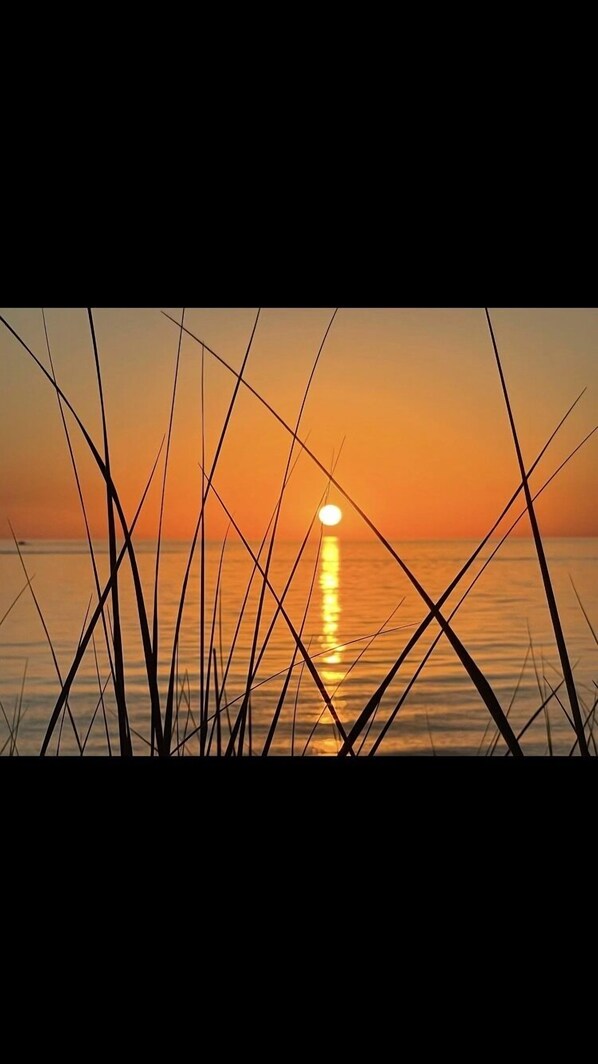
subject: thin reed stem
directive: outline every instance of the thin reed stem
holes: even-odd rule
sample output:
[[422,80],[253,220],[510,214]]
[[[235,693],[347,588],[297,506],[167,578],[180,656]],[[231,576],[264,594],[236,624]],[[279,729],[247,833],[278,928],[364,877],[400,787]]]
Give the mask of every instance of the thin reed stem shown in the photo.
[[579,740],[581,756],[590,756],[580,712],[578,699],[563,631],[541,536],[531,494],[505,379],[494,332],[488,309],[484,308],[493,347],[515,448],[534,540],[550,615],[553,627],[564,678],[573,716],[575,730]]

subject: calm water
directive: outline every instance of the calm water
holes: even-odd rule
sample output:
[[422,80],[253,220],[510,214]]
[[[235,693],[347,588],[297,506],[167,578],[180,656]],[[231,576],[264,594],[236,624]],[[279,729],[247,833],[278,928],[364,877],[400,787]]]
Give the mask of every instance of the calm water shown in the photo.
[[[285,598],[285,609],[305,642],[344,725],[350,726],[428,610],[394,560],[377,544],[345,542],[341,536],[324,536],[319,552],[317,541],[307,547]],[[503,545],[454,617],[454,628],[491,683],[517,733],[562,678],[532,541],[520,538]],[[486,751],[497,733],[488,713],[446,639],[441,637],[380,746],[379,753],[472,754]],[[28,590],[0,626],[0,698],[5,716],[12,724],[22,693],[18,753],[37,754],[60,688],[48,643]],[[252,565],[242,544],[226,544],[214,626],[215,586],[222,544],[207,544],[205,642],[209,647],[213,625],[219,687],[227,674],[221,696],[223,742],[229,734],[227,717],[234,721],[247,678],[259,589],[254,582],[232,654],[231,647]],[[92,570],[85,543],[32,541],[22,547],[24,560],[53,642],[63,678],[72,663],[94,587]],[[587,713],[593,704],[598,676],[598,649],[578,604],[569,577],[573,579],[594,628],[598,628],[598,539],[546,539],[545,544],[580,699]],[[299,655],[292,672],[271,753],[335,754],[339,746],[338,731]],[[98,672],[102,686],[110,675],[102,627],[97,625],[94,647],[90,644],[72,689],[69,705],[87,754],[107,754],[106,724],[99,700]],[[128,562],[122,566],[122,609],[126,688],[135,752],[148,753],[150,702]],[[252,697],[251,740],[253,753],[261,752],[293,656],[294,642],[285,621],[279,616],[253,682],[259,684]],[[196,557],[190,579],[178,656],[178,742],[195,729],[199,702],[199,563]],[[472,541],[435,541],[394,545],[430,595],[438,598],[477,545]],[[189,545],[171,543],[164,545],[160,573],[159,619],[160,623],[159,680],[163,705],[167,691],[175,618]],[[432,623],[386,692],[361,752],[368,752],[439,630]],[[0,618],[26,582],[12,542],[0,541]],[[575,739],[563,709],[554,698],[547,709],[554,752],[568,753]],[[279,595],[283,592],[299,550],[296,544],[278,543],[273,557],[270,580]],[[151,621],[155,557],[153,544],[140,543],[137,555]],[[543,755],[548,751],[546,718],[542,712],[521,740],[524,752]],[[112,749],[119,750],[113,691],[109,682],[103,699]],[[443,609],[448,616],[492,549],[489,544]],[[67,717],[60,733],[60,753],[79,752]],[[273,613],[272,597],[267,593],[258,649],[262,646]],[[103,579],[109,570],[105,547],[98,546],[98,563]],[[10,734],[4,714],[0,718],[0,748]],[[212,657],[209,716],[216,708]],[[191,737],[182,749],[191,754],[198,753],[198,737]],[[570,709],[563,686],[559,692],[566,710]],[[49,748],[56,753],[59,728]],[[506,750],[500,738],[495,753]]]

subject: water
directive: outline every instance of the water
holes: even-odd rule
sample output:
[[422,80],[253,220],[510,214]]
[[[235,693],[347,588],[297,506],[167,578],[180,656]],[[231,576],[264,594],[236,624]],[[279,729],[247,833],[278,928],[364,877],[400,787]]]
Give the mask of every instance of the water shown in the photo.
[[[306,548],[284,599],[285,610],[307,648],[345,728],[349,728],[428,611],[410,582],[379,543],[346,543],[341,536],[326,535],[319,551],[317,539]],[[492,685],[517,734],[562,678],[532,540],[509,540],[490,563],[454,617],[455,630]],[[442,635],[379,747],[379,753],[437,755],[486,753],[497,734],[494,724],[446,638]],[[19,715],[18,754],[38,754],[61,686],[32,596],[27,589],[0,627],[0,747],[10,753],[10,730]],[[247,680],[260,586],[255,580],[227,669],[227,663],[252,565],[243,544],[229,541],[224,552],[216,614],[213,607],[222,544],[206,543],[205,684],[210,642],[214,642],[222,715],[221,742],[226,745]],[[20,548],[45,620],[63,679],[71,665],[95,591],[87,544],[71,541],[31,541]],[[547,539],[544,543],[584,716],[592,708],[598,676],[598,648],[570,585],[572,577],[595,631],[598,627],[598,539]],[[335,754],[339,747],[338,731],[301,657],[297,653],[270,753]],[[68,704],[86,754],[107,754],[107,730],[113,751],[119,750],[113,686],[108,682],[101,707],[99,689],[111,676],[103,632],[98,624],[73,685]],[[178,710],[173,745],[188,754],[198,754],[199,660],[199,562],[196,556],[191,571],[180,638],[176,678]],[[286,621],[279,616],[254,678],[250,727],[246,729],[245,750],[261,753],[296,646]],[[127,702],[136,754],[148,754],[150,734],[148,685],[130,570],[127,561],[122,567],[121,604]],[[162,545],[159,588],[159,687],[163,708],[168,686],[174,629],[189,545],[173,542]],[[474,549],[474,540],[395,543],[395,548],[430,595],[438,598]],[[439,630],[434,622],[404,663],[383,698],[361,752],[368,753]],[[26,582],[12,543],[0,540],[0,618]],[[575,739],[564,710],[571,711],[563,685],[546,709],[554,753],[568,754]],[[270,579],[279,596],[283,592],[300,549],[298,544],[279,542],[273,554]],[[151,627],[155,548],[145,541],[136,547]],[[547,722],[542,711],[520,741],[525,753],[542,755],[548,752]],[[50,753],[78,754],[77,741],[67,715],[51,737]],[[489,544],[443,609],[447,617],[495,544]],[[273,598],[266,592],[258,654],[273,615]],[[214,654],[210,656],[208,715],[215,712]],[[105,543],[96,554],[101,581],[108,576],[108,558]],[[500,737],[494,753],[503,754],[506,748]],[[210,721],[213,752],[218,736]]]

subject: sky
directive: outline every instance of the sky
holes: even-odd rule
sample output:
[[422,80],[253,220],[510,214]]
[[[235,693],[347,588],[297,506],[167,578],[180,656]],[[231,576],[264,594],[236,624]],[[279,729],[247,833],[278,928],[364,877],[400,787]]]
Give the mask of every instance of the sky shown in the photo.
[[[326,339],[306,402],[299,433],[326,467],[338,456],[335,476],[389,540],[483,537],[519,483],[518,465],[485,316],[481,308],[340,308]],[[580,390],[588,389],[535,471],[531,485],[536,490],[598,422],[598,310],[594,309],[490,309],[525,462],[530,465]],[[83,538],[84,526],[55,392],[28,354],[0,322],[0,538],[9,537],[9,519],[18,538]],[[180,322],[181,308],[129,309],[93,309],[105,395],[112,473],[128,519],[133,515],[168,426],[179,329],[160,312],[164,309]],[[247,538],[261,539],[275,506],[289,452],[291,438],[251,394],[241,387],[215,473],[215,485]],[[295,309],[263,308],[244,372],[249,383],[294,427],[314,361],[335,308]],[[165,506],[164,535],[183,540],[193,535],[200,499],[202,346],[183,335]],[[102,453],[102,434],[93,351],[86,309],[48,308],[45,313],[57,380]],[[594,434],[536,503],[540,529],[545,536],[598,536],[598,433]],[[185,309],[185,326],[238,370],[244,357],[258,309]],[[280,516],[279,537],[301,540],[327,487],[326,478],[304,454],[294,469]],[[204,358],[205,434],[206,465],[210,466],[235,384],[235,378],[206,351]],[[94,537],[106,536],[105,488],[73,418],[69,422]],[[0,312],[47,367],[48,359],[41,309],[7,308]],[[327,501],[340,504],[344,517],[336,532],[347,540],[372,539],[372,534],[332,485]],[[162,474],[161,464],[137,526],[140,539],[156,537]],[[220,540],[229,521],[213,498],[206,514],[206,536]],[[519,525],[520,534],[530,534],[526,518]]]

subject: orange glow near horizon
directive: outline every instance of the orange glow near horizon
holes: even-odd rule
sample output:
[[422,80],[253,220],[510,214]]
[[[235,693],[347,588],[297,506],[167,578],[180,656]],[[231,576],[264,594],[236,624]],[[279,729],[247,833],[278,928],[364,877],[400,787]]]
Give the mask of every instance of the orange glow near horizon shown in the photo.
[[[327,469],[338,459],[334,476],[389,540],[483,537],[519,483],[517,463],[484,314],[477,309],[396,309],[340,309],[324,346],[297,432]],[[491,310],[525,462],[530,466],[571,403],[585,386],[588,391],[563,426],[530,480],[535,492],[596,424],[598,310]],[[84,538],[85,529],[54,388],[16,340],[0,323],[0,384],[2,397],[0,487],[0,539],[9,537],[8,518],[18,538]],[[103,377],[112,473],[128,520],[133,517],[168,426],[179,329],[157,310],[98,309],[93,311]],[[248,390],[241,385],[213,482],[249,540],[261,539],[279,498],[292,438]],[[262,310],[243,377],[294,428],[317,351],[333,311],[322,309]],[[201,344],[183,335],[162,530],[165,538],[188,539],[193,534],[202,493]],[[49,309],[46,318],[57,379],[102,454],[103,450],[96,378],[86,310]],[[540,529],[545,536],[598,536],[597,434],[580,450],[537,501]],[[277,531],[281,539],[302,540],[328,486],[327,477],[295,445]],[[235,368],[241,367],[257,311],[192,309],[185,311],[185,325]],[[235,377],[207,351],[203,354],[205,468],[210,470],[235,384]],[[105,487],[73,416],[66,414],[93,536],[106,537]],[[1,312],[46,367],[49,363],[40,310],[15,309]],[[157,535],[165,444],[135,534],[150,539]],[[342,508],[342,540],[372,539],[372,533],[337,489],[333,495]],[[206,536],[221,539],[229,520],[212,496],[206,510]],[[527,517],[514,534],[529,535]],[[181,310],[168,310],[180,322]],[[524,507],[515,505],[512,520]]]

